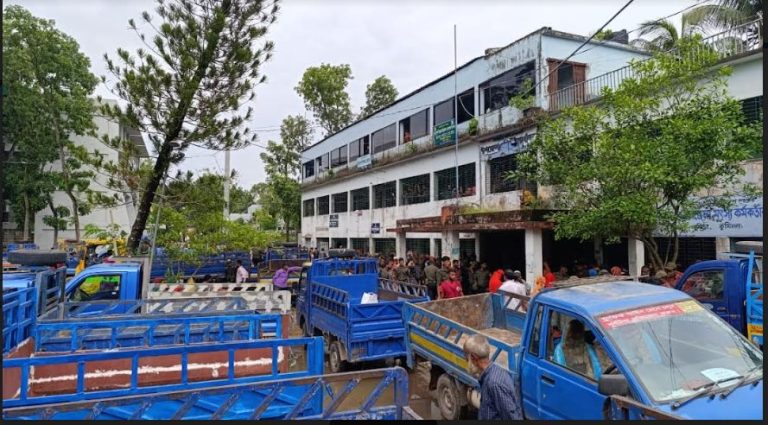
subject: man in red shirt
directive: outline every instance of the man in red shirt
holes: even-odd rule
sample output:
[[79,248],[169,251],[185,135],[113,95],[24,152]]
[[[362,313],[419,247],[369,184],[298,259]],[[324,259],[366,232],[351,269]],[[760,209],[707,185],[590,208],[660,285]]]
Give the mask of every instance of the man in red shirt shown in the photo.
[[503,282],[504,272],[502,269],[497,269],[492,275],[489,282],[489,292],[495,293],[500,286],[501,286]]
[[543,262],[543,275],[545,279],[545,287],[550,287],[552,283],[556,280],[556,276],[552,272],[547,262]]
[[461,285],[457,278],[457,274],[454,270],[449,273],[449,278],[441,283],[438,288],[438,299],[446,299],[450,298],[461,297],[463,294]]

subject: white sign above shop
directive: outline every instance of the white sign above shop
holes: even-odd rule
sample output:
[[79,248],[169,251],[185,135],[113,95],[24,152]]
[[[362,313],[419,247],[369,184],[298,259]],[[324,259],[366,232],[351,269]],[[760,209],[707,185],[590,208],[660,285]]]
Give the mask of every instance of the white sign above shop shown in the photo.
[[763,200],[761,196],[755,199],[743,198],[735,198],[730,209],[716,208],[701,210],[696,214],[690,222],[693,230],[681,235],[691,237],[763,237]]

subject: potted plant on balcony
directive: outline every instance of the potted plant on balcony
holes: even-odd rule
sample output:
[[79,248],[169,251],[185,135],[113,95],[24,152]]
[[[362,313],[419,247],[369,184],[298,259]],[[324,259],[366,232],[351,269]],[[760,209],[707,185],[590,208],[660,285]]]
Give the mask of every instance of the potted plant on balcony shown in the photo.
[[535,109],[541,109],[535,107],[535,92],[533,86],[533,82],[531,78],[526,78],[520,86],[517,94],[509,98],[509,106],[519,109],[526,117],[531,115]]
[[469,122],[468,127],[468,135],[473,136],[477,135],[478,131],[478,125],[479,125],[478,121],[476,117],[472,117]]

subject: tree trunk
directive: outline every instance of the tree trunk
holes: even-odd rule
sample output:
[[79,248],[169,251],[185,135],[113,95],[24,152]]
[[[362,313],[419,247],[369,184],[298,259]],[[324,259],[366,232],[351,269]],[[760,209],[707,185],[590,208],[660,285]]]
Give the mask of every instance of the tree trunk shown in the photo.
[[136,252],[146,226],[152,204],[158,188],[170,164],[170,158],[172,151],[171,143],[177,140],[189,109],[191,105],[195,94],[199,89],[200,84],[214,58],[214,54],[220,39],[220,35],[224,28],[225,22],[232,5],[231,0],[223,0],[220,15],[213,17],[207,45],[201,56],[193,78],[183,89],[179,103],[174,112],[173,121],[169,127],[169,131],[165,135],[151,178],[142,196],[137,215],[132,227],[127,246],[128,252]]
[[59,147],[59,152],[63,178],[65,191],[72,203],[72,216],[76,242],[80,242],[80,227],[78,206],[79,202],[73,191],[72,187],[70,185],[70,181],[68,169],[66,162],[66,156],[64,143],[60,142],[58,128],[56,125],[56,137]]
[[24,209],[23,235],[23,241],[29,241],[30,237],[30,208],[31,210],[28,193],[27,195],[26,191],[23,195]]
[[56,225],[52,228],[54,229],[53,244],[52,249],[55,249],[58,239],[59,226],[58,228],[59,221],[58,212],[53,203],[52,197],[48,194],[47,200],[50,210],[51,208],[53,218]]
[[78,210],[79,202],[77,198],[74,194],[72,190],[67,190],[66,192],[70,199],[72,204],[72,216],[76,242],[80,242],[80,227],[79,214]]

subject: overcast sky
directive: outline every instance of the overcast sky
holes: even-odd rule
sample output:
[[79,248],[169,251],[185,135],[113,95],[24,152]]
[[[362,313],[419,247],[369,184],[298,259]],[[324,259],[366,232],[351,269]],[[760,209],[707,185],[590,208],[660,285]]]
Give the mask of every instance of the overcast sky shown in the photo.
[[[574,1],[570,0],[321,0],[288,0],[282,2],[282,10],[267,36],[276,43],[273,59],[263,67],[269,83],[258,87],[254,107],[255,112],[251,127],[259,129],[259,145],[279,137],[279,123],[286,115],[307,114],[294,88],[307,67],[325,63],[350,65],[354,77],[349,87],[354,112],[358,112],[364,101],[365,86],[382,74],[391,79],[402,96],[453,69],[453,24],[458,25],[458,57],[459,65],[483,54],[486,48],[506,45],[546,25],[556,30],[585,35],[593,33],[626,2],[609,0]],[[139,18],[143,10],[154,11],[155,0],[6,0],[5,4],[21,4],[37,16],[55,20],[57,27],[75,38],[92,62],[92,72],[99,76],[106,74],[104,52],[113,57],[118,47],[134,50],[142,45],[136,35],[126,27],[129,18]],[[635,0],[608,28],[615,30],[635,30],[641,22],[659,18],[682,10],[695,1]],[[238,184],[247,187],[266,179],[259,155],[262,149],[254,146],[232,153],[232,166],[239,174]],[[193,148],[180,168],[223,172],[225,154]],[[105,97],[115,97],[101,85],[96,93]],[[680,27],[680,15],[671,18]],[[322,135],[317,128],[316,141]]]

